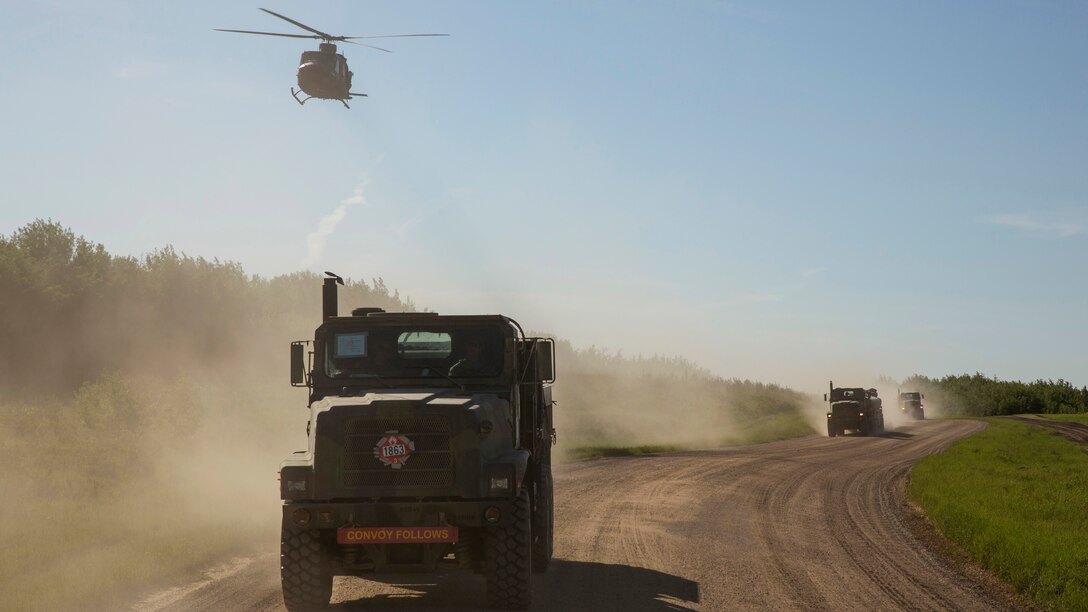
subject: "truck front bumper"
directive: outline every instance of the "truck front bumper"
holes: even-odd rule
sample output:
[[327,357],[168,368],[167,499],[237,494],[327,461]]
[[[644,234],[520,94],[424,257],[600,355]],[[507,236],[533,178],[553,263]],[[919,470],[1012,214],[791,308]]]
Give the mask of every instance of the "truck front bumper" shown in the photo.
[[[349,501],[345,502],[289,501],[283,504],[283,524],[301,528],[329,529],[333,528],[374,526],[383,527],[408,527],[449,525],[461,527],[497,526],[511,524],[514,506],[512,499],[475,499],[474,500],[424,501]],[[496,520],[485,518],[486,514]]]

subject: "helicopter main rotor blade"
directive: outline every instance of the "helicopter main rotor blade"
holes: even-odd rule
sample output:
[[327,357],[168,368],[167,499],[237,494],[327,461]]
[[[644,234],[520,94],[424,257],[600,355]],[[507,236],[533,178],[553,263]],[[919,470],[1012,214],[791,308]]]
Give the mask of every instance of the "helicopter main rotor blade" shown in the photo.
[[264,8],[260,8],[260,10],[282,19],[303,29],[314,33],[327,40],[336,40],[343,37],[336,37],[315,29],[285,16]]
[[356,39],[390,38],[397,37],[422,37],[445,36],[449,36],[449,34],[402,34],[400,35],[379,35],[357,36],[350,36],[338,37],[343,40]]
[[216,31],[254,34],[296,38],[315,39],[321,39],[321,36],[277,33],[229,29],[213,29]]
[[389,53],[392,53],[392,51],[387,49],[368,44],[355,42],[350,40],[344,40],[340,42],[342,42],[350,44],[354,44],[359,46],[363,46],[382,51]]

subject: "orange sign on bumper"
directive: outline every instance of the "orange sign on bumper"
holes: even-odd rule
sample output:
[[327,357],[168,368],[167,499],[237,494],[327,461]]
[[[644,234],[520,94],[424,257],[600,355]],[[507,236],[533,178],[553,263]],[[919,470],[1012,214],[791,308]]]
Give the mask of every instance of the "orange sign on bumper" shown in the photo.
[[337,533],[337,544],[409,544],[432,543],[453,543],[458,541],[458,528],[451,526],[437,526],[433,527],[356,527],[338,528]]

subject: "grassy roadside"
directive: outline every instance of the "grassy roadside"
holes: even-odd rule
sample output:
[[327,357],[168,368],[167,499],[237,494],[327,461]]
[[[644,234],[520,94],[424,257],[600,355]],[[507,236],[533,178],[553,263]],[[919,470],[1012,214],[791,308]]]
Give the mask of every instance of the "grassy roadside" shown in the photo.
[[569,449],[562,454],[562,460],[576,460],[600,457],[614,457],[633,456],[685,450],[682,446],[672,445],[613,446],[582,446]]
[[[760,416],[750,415],[744,428],[720,439],[718,446],[729,446],[755,444],[798,437],[813,433],[812,427],[798,411],[789,410]],[[560,454],[561,460],[569,461],[600,457],[610,457],[633,456],[684,450],[694,450],[708,447],[681,444],[610,445],[606,444],[584,444],[561,450]]]
[[963,547],[979,563],[1046,610],[1088,610],[1088,452],[1042,428],[1001,419],[987,418],[989,429],[955,444],[945,453],[923,459],[913,468],[909,496],[922,506],[944,536]]
[[1078,423],[1088,425],[1088,414],[1049,414],[1047,415],[1042,415],[1044,418],[1053,420]]

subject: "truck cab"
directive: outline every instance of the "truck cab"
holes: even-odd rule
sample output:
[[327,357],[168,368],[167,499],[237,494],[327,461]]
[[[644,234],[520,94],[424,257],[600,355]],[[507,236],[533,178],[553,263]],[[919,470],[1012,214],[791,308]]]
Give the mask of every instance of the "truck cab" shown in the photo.
[[350,316],[338,316],[335,298],[339,277],[326,278],[322,320],[311,341],[298,341],[291,346],[292,384],[309,388],[308,448],[285,459],[279,472],[282,508],[281,571],[284,599],[289,609],[311,609],[328,605],[334,575],[364,575],[369,572],[422,572],[458,568],[486,574],[488,604],[497,608],[522,609],[530,604],[530,571],[544,571],[552,556],[552,500],[551,449],[553,442],[551,384],[554,380],[554,343],[551,339],[527,337],[518,322],[501,315],[441,315],[434,313],[389,313],[373,308],[356,308]]
[[865,436],[883,431],[884,427],[884,419],[881,400],[875,388],[835,388],[832,381],[829,385],[829,393],[824,394],[824,401],[829,402],[829,410],[826,415],[828,437],[843,436],[848,429]]
[[924,394],[917,392],[898,392],[898,402],[901,413],[915,420],[924,420],[924,408],[923,404]]

